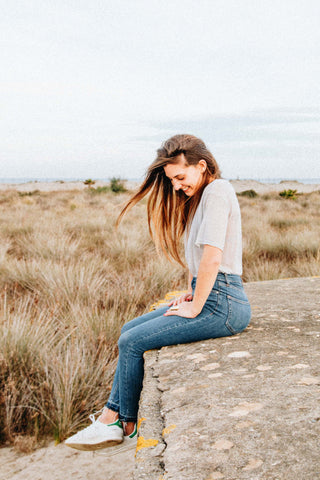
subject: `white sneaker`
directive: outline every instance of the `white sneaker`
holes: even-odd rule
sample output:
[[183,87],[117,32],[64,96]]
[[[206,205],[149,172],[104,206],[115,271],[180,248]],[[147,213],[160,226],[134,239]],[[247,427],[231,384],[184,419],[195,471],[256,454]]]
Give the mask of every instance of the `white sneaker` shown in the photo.
[[66,445],[72,448],[89,451],[100,449],[113,446],[122,443],[124,437],[122,423],[118,420],[110,424],[104,424],[97,419],[96,421],[93,413],[89,417],[93,423],[90,426],[85,428],[74,435],[68,438],[65,442]]
[[101,455],[105,457],[109,457],[120,454],[120,453],[128,451],[133,450],[135,451],[137,446],[137,425],[135,425],[135,428],[131,435],[125,436],[124,435],[124,440],[122,444],[118,445],[106,450],[102,451],[96,453],[96,455]]

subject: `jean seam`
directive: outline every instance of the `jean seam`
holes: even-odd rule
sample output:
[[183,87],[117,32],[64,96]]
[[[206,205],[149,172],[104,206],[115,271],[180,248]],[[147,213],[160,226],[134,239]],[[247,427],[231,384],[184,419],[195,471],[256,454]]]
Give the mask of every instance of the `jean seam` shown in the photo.
[[[226,323],[226,326],[228,329],[232,334],[233,335],[235,335],[242,332],[246,327],[241,328],[237,330],[234,329],[230,323],[230,318],[232,314],[232,301],[230,300],[237,300],[232,298],[231,298],[228,296],[227,295],[228,301],[228,308],[229,312]],[[247,305],[247,303],[243,304],[242,302],[241,305]],[[248,305],[250,306],[249,302]]]
[[237,333],[232,327],[229,322],[232,314],[232,301],[231,303],[230,298],[227,294],[228,315],[225,324],[226,328],[230,331],[232,335],[235,335]]
[[[162,333],[167,332],[179,325],[179,323],[176,323],[167,328],[159,331],[157,331],[157,333],[152,334],[144,338],[147,339],[151,338],[154,336]],[[193,318],[185,317],[179,317],[177,318],[182,318],[190,320],[198,321],[200,320],[199,317],[201,315],[197,315],[199,316]],[[214,314],[211,311],[210,313],[206,315],[201,318],[201,321],[205,320]],[[194,322],[189,322],[192,323]]]
[[[125,358],[125,377],[127,380],[128,376],[128,366],[129,350]],[[125,397],[128,404],[128,381],[126,381],[125,384],[126,385],[125,390]],[[128,408],[126,411],[126,414],[125,416],[129,416],[130,415],[127,415],[128,411]]]
[[232,297],[234,296],[228,294],[227,296],[228,298],[229,299],[243,305],[248,305],[249,303],[249,301],[247,300],[242,300],[235,297]]
[[115,403],[113,401],[113,397],[114,399],[117,395],[119,398],[119,384],[117,383],[116,387],[115,385],[115,389],[114,391],[111,399],[111,403]]

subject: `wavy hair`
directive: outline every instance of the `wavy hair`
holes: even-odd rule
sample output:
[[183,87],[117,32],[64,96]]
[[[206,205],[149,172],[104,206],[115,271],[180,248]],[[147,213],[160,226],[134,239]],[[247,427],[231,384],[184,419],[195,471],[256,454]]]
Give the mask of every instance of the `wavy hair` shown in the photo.
[[[136,204],[149,193],[147,207],[149,231],[158,251],[162,250],[167,257],[176,261],[185,267],[180,255],[180,241],[199,204],[203,190],[212,179],[220,178],[221,174],[217,162],[202,140],[192,135],[180,134],[172,137],[165,141],[157,151],[157,157],[149,167],[144,180],[137,191],[128,201],[120,213],[117,222],[117,226],[125,214]],[[203,175],[203,181],[200,187],[193,196],[189,197],[181,190],[175,191],[170,180],[165,174],[164,167],[168,164],[177,164],[184,157],[187,166],[198,164],[200,160],[205,160],[207,165],[206,169]]]

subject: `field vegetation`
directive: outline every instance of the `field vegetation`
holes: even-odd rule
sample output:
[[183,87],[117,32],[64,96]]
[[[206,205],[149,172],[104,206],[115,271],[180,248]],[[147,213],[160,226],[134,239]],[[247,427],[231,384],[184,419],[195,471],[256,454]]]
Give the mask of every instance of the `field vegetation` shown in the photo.
[[[88,414],[101,408],[108,396],[115,367],[117,352],[116,342],[123,323],[148,310],[150,304],[171,290],[184,289],[186,285],[186,273],[178,266],[157,255],[147,232],[145,201],[135,207],[116,231],[115,220],[121,206],[130,193],[90,187],[83,191],[45,192],[34,191],[21,194],[15,191],[0,192],[0,441],[21,444],[21,435],[35,446],[47,435],[60,441],[87,423]],[[243,221],[244,257],[244,282],[320,274],[320,191],[311,194],[297,195],[295,200],[274,194],[262,196],[246,195],[239,197]]]

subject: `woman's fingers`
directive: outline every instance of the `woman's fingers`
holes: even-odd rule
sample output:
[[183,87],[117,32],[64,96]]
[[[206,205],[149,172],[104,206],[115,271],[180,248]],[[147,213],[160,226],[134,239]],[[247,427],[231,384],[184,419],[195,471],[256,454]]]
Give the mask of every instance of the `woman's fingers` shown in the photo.
[[191,294],[186,294],[182,295],[179,299],[179,303],[182,303],[188,301],[186,302],[192,301],[193,297],[193,295]]
[[185,302],[188,295],[189,294],[184,294],[180,296],[177,301],[178,301],[179,304]]
[[172,316],[174,315],[189,318],[193,318],[197,315],[193,310],[192,303],[184,302],[184,303],[177,305],[173,306],[167,310],[164,314],[164,316]]
[[188,302],[192,301],[193,297],[193,295],[189,293],[185,294],[184,294],[177,298],[173,300],[172,300],[168,303],[168,307],[176,306],[181,304],[182,303],[186,301]]

